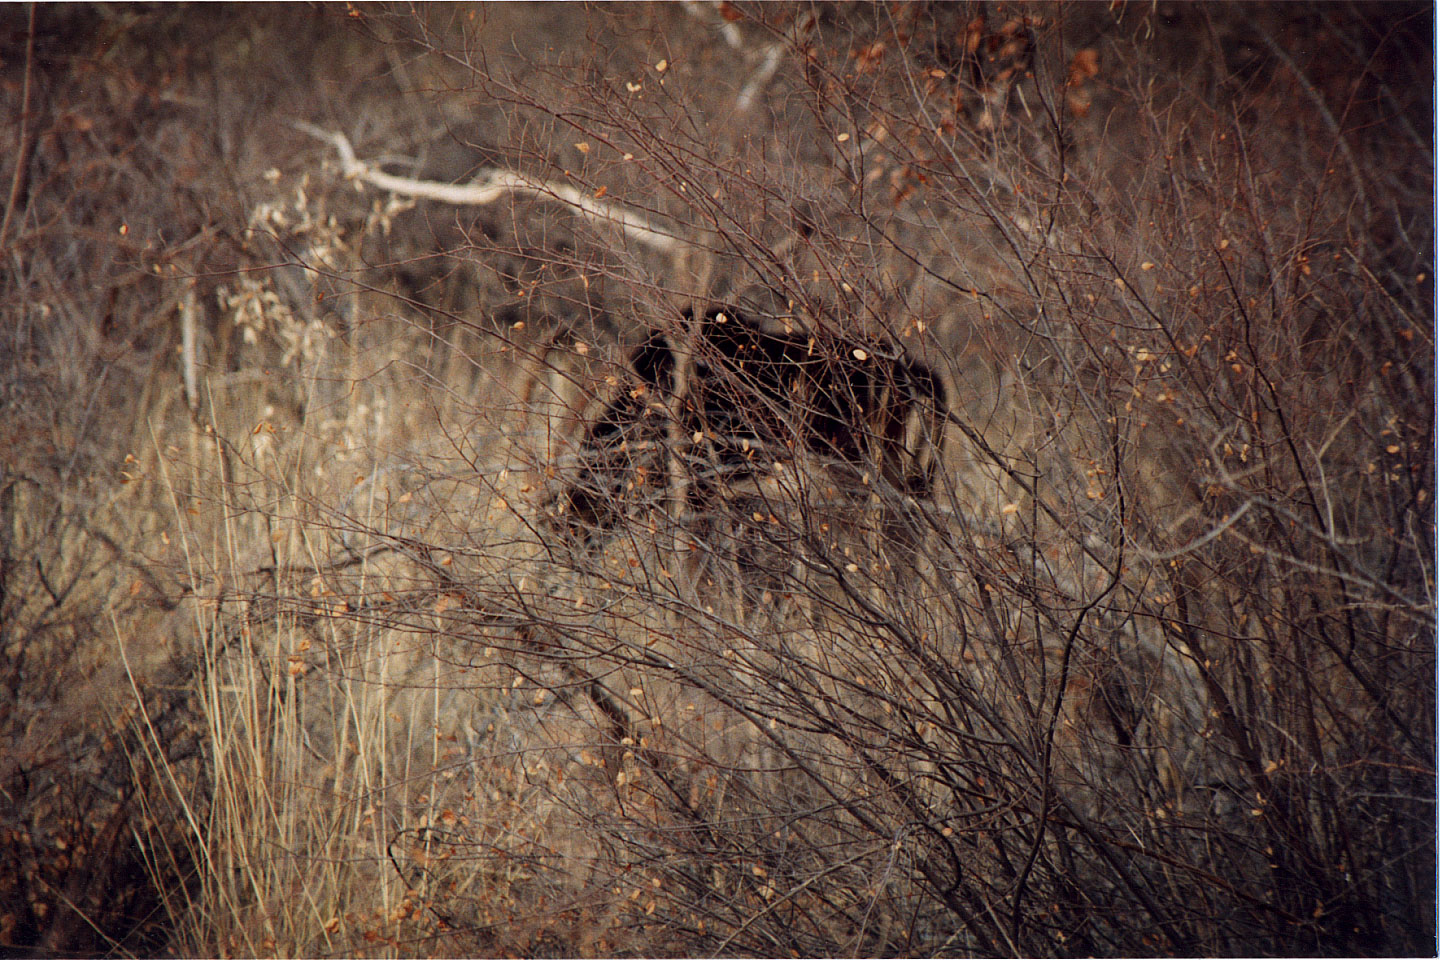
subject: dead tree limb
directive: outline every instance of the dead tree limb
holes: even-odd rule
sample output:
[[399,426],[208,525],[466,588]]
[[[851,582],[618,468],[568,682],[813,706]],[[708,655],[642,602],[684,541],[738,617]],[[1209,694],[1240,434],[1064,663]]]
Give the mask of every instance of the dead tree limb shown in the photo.
[[550,199],[569,207],[589,219],[611,225],[627,237],[665,254],[673,254],[693,243],[661,228],[642,216],[612,203],[603,202],[570,186],[511,170],[485,169],[468,184],[450,184],[391,175],[359,160],[347,138],[343,134],[326,130],[304,122],[295,122],[295,127],[304,133],[331,144],[339,152],[343,176],[395,193],[457,205],[487,205],[506,195],[525,194]]

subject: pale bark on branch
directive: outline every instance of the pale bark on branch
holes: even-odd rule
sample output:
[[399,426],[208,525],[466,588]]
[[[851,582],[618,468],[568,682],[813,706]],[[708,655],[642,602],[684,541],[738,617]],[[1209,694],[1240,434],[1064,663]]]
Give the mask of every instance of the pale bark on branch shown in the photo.
[[296,122],[296,128],[309,135],[328,142],[338,151],[344,178],[365,183],[397,194],[456,205],[485,206],[507,195],[526,194],[556,201],[592,220],[605,223],[620,230],[624,236],[662,253],[671,254],[691,245],[689,241],[665,231],[641,215],[615,204],[603,202],[569,185],[531,176],[517,171],[501,169],[485,169],[469,183],[453,184],[394,176],[359,160],[347,138],[343,134],[326,130],[304,122]]

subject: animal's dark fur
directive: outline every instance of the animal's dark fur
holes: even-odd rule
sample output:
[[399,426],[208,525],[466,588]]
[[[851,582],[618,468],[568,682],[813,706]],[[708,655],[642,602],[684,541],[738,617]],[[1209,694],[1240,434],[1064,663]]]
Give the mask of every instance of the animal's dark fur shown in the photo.
[[753,457],[766,464],[802,451],[851,466],[902,493],[918,497],[930,495],[945,409],[945,387],[932,370],[915,360],[888,354],[880,342],[820,335],[770,333],[730,309],[711,310],[694,323],[693,353],[684,384],[677,384],[678,355],[665,333],[653,333],[629,356],[632,378],[588,429],[582,445],[587,463],[564,495],[562,509],[574,526],[612,527],[619,518],[624,495],[633,494],[636,481],[655,490],[665,485],[666,459],[655,452],[677,437],[690,446],[689,463],[711,468],[692,470],[692,496],[703,496],[719,473],[742,471]]

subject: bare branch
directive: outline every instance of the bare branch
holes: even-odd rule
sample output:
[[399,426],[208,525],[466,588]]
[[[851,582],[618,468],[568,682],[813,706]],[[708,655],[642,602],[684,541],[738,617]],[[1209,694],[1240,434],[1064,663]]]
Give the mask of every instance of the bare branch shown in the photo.
[[691,245],[688,241],[667,232],[639,214],[628,211],[615,204],[603,202],[568,185],[533,177],[513,170],[485,169],[470,184],[451,184],[394,176],[377,169],[359,160],[347,138],[339,132],[330,132],[304,122],[295,122],[296,128],[335,147],[340,156],[343,174],[346,179],[361,181],[398,194],[456,205],[484,206],[508,195],[519,193],[552,199],[595,221],[617,228],[626,236],[661,253],[672,254]]

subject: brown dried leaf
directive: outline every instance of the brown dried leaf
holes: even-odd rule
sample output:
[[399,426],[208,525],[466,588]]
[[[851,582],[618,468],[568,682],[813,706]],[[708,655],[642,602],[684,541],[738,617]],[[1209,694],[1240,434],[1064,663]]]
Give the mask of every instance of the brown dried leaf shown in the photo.
[[1070,64],[1068,75],[1068,83],[1078,86],[1099,73],[1100,68],[1098,51],[1093,48],[1086,48],[1077,52]]

